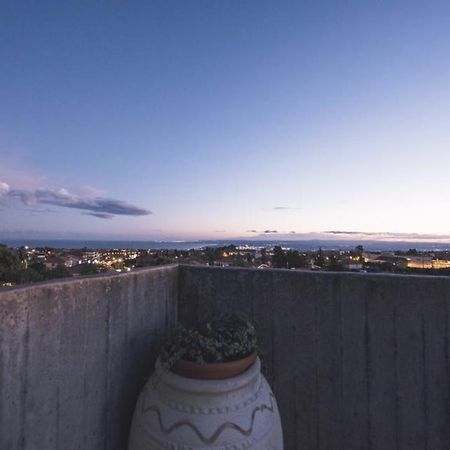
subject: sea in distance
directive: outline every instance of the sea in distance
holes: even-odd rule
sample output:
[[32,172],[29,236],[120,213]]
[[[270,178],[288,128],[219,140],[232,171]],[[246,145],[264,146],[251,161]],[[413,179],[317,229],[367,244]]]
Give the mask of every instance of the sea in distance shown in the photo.
[[233,244],[237,246],[270,247],[277,245],[288,248],[304,251],[312,251],[320,249],[329,250],[335,249],[342,250],[352,249],[358,245],[363,245],[364,249],[371,251],[391,251],[395,250],[404,251],[413,248],[422,251],[450,250],[450,243],[424,242],[399,241],[341,240],[244,240],[209,240],[187,241],[153,241],[115,240],[79,240],[47,239],[43,240],[31,239],[0,239],[0,243],[12,247],[18,247],[27,246],[32,248],[41,247],[46,247],[68,249],[82,248],[95,249],[152,249],[156,250],[167,249],[177,249],[181,250],[198,249],[206,247],[219,247]]

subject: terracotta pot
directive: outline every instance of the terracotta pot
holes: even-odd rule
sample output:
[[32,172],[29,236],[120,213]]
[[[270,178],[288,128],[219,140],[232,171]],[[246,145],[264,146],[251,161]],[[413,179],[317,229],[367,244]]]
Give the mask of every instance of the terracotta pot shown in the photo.
[[283,442],[281,424],[277,404],[269,385],[260,371],[260,361],[257,357],[255,362],[241,374],[230,378],[210,380],[186,378],[164,369],[159,361],[153,375],[148,382],[140,396],[136,405],[130,436],[128,450],[283,450]]
[[183,360],[176,361],[170,370],[178,375],[190,378],[197,379],[211,380],[218,379],[224,379],[236,376],[246,371],[249,367],[253,365],[258,355],[254,352],[246,357],[239,360],[227,362],[200,364],[189,361]]

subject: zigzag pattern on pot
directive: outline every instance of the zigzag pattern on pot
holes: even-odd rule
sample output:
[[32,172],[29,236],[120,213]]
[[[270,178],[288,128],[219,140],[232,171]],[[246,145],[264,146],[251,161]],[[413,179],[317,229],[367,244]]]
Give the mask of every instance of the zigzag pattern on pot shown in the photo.
[[265,385],[261,382],[256,392],[248,399],[242,403],[238,403],[234,405],[230,406],[210,408],[206,408],[196,407],[186,405],[167,399],[163,397],[159,399],[166,405],[173,409],[187,413],[192,414],[201,414],[205,415],[222,414],[226,414],[232,411],[238,411],[243,408],[256,401],[261,394]]
[[[251,423],[249,429],[245,429],[238,425],[232,422],[226,422],[219,426],[217,430],[209,437],[204,436],[195,425],[188,421],[179,421],[168,427],[164,425],[160,409],[155,405],[147,407],[142,407],[142,413],[154,412],[157,416],[160,429],[163,433],[168,434],[177,429],[184,426],[191,428],[192,430],[204,444],[208,444],[209,445],[214,443],[225,429],[233,429],[247,437],[251,435],[253,430],[254,422],[257,412],[262,412],[266,410],[274,413],[274,405],[273,401],[274,397],[272,393],[270,393],[270,405],[263,404],[254,408],[251,415]],[[146,402],[142,402],[143,406]]]

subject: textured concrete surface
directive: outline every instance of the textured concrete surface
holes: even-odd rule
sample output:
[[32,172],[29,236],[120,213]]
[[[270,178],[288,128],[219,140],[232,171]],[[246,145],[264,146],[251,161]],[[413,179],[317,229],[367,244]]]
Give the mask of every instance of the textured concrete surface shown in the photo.
[[265,373],[275,392],[281,413],[287,450],[450,450],[450,371],[449,356],[450,278],[326,273],[177,266],[166,266],[122,275],[88,278],[43,284],[0,292],[0,450],[76,450],[125,450],[129,427],[136,399],[152,369],[160,344],[179,318],[182,323],[192,324],[211,313],[230,311],[241,312],[253,320],[259,333]]
[[178,270],[175,265],[161,268],[148,269],[121,275],[93,277],[42,284],[0,292],[0,450],[35,450],[125,450],[129,428],[136,399],[152,369],[160,344],[176,323],[177,279]]
[[450,376],[449,351],[450,278],[432,277],[298,272],[283,270],[261,270],[180,266],[179,320],[186,325],[192,324],[212,313],[242,312],[255,322],[260,338],[265,372],[274,389],[279,404],[284,431],[286,450],[450,450]]

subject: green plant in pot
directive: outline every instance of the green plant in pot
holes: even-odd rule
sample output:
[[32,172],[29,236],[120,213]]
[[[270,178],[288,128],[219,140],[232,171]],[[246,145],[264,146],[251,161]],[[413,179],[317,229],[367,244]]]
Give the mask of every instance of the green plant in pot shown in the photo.
[[257,340],[255,328],[248,320],[236,315],[225,315],[207,322],[197,327],[188,329],[180,325],[170,339],[166,341],[161,353],[161,359],[164,367],[179,375],[191,378],[204,379],[222,379],[238,375],[246,370],[255,362],[257,355]]

